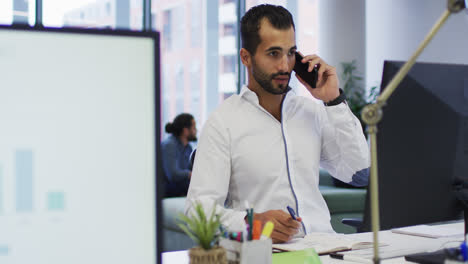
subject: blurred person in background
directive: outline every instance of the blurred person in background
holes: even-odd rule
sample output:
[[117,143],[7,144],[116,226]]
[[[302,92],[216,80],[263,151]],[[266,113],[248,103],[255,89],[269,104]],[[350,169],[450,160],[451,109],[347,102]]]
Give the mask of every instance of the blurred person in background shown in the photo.
[[177,115],[173,122],[166,123],[165,131],[171,135],[168,138],[162,141],[161,146],[165,186],[165,197],[175,197],[186,196],[191,178],[191,167],[190,156],[193,150],[192,146],[188,143],[198,140],[196,136],[197,132],[196,123],[194,118],[191,114],[185,113]]

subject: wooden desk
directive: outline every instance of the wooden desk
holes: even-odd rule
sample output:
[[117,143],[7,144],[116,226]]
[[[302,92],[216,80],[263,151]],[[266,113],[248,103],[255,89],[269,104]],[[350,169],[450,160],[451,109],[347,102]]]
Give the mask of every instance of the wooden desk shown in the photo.
[[[380,252],[382,256],[391,252],[398,252],[404,255],[427,251],[434,251],[446,247],[453,247],[458,246],[463,238],[459,237],[440,238],[436,239],[405,235],[393,233],[389,231],[381,231],[379,234],[380,243],[388,244],[388,246],[382,247]],[[162,254],[162,264],[168,264],[177,263],[185,264],[189,264],[188,251],[176,251],[174,252],[166,252]],[[328,255],[319,257],[323,264],[333,264],[356,263],[354,262],[344,261],[331,258]],[[361,233],[357,234],[352,234],[348,236],[372,242],[372,233]],[[380,262],[385,264],[402,263],[413,263],[405,261],[404,257],[397,257],[399,258],[385,259]],[[454,227],[463,231],[464,226],[463,222],[459,223],[443,225],[441,226]]]

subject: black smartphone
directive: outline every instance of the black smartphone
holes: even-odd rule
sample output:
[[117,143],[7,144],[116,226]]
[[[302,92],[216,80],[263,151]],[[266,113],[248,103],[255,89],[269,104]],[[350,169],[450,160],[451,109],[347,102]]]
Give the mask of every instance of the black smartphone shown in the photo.
[[317,81],[318,77],[318,65],[315,66],[311,72],[308,72],[309,63],[302,63],[303,56],[297,52],[295,53],[296,59],[296,61],[293,69],[296,73],[298,75],[312,87],[310,88],[316,88]]

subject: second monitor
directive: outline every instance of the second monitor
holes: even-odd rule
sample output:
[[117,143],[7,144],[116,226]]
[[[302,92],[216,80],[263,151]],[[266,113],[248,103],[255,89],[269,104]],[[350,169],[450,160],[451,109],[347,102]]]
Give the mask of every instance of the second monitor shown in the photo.
[[[383,120],[379,123],[377,137],[380,216],[380,228],[384,230],[399,227],[461,219],[463,206],[459,198],[465,194],[468,183],[468,65],[416,63],[388,101],[383,111]],[[404,62],[385,61],[381,87],[386,86],[402,66]],[[360,231],[371,231],[370,204],[367,200],[363,226]]]

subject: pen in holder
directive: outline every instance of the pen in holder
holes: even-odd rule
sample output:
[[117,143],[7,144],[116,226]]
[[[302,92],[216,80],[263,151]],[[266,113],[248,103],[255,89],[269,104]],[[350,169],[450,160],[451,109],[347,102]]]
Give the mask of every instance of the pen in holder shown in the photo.
[[270,238],[262,240],[254,240],[241,242],[224,238],[221,238],[219,243],[226,251],[226,256],[229,264],[272,264],[272,241]]
[[262,229],[262,222],[258,220],[253,220],[253,209],[247,207],[247,228],[246,232],[221,232],[225,235],[219,240],[219,245],[226,250],[226,256],[229,264],[272,264],[272,241],[270,238],[274,228],[274,224],[269,220]]

